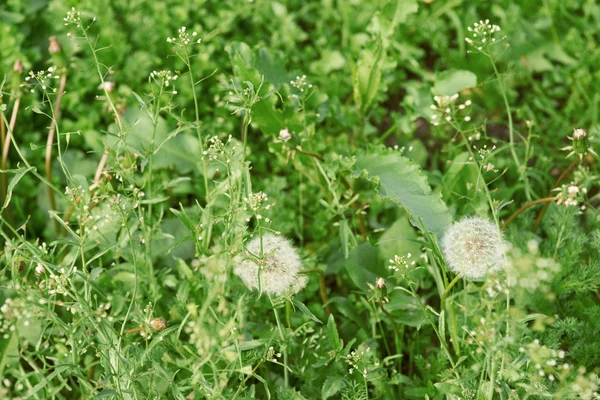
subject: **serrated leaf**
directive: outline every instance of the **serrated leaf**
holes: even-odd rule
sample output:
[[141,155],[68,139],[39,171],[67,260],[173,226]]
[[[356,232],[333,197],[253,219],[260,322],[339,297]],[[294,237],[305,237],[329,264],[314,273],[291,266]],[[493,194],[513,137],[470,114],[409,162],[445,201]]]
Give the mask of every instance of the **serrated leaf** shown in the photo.
[[450,96],[463,90],[469,88],[471,88],[477,85],[477,76],[469,70],[449,70],[441,73],[436,77],[435,84],[433,88],[435,95],[441,95]]
[[343,382],[343,378],[335,376],[329,376],[326,380],[322,388],[322,400],[325,400],[335,395],[341,390]]
[[357,156],[353,171],[355,177],[365,176],[368,180],[376,182],[378,193],[384,198],[392,200],[408,211],[412,225],[421,229],[419,218],[423,221],[425,228],[439,236],[451,225],[452,218],[442,198],[440,193],[434,193],[428,183],[425,174],[421,171],[420,167],[398,153],[381,154],[377,153],[362,154]]
[[327,326],[327,336],[330,343],[333,349],[337,351],[341,350],[343,347],[343,343],[340,339],[336,324],[333,315],[329,315]]

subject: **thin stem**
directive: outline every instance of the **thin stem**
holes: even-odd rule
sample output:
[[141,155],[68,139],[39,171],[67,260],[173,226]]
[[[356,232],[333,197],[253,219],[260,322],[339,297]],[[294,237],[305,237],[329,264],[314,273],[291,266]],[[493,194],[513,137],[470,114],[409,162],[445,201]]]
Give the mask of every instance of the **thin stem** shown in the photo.
[[288,369],[287,364],[288,358],[287,349],[287,345],[285,342],[285,338],[282,326],[277,309],[270,295],[269,299],[273,308],[278,330],[281,340],[283,344],[283,349],[282,349],[284,356],[284,384],[287,389],[289,382]]
[[[196,84],[193,74],[190,57],[187,46],[184,46],[185,54],[185,62],[188,68],[190,80],[194,103],[196,133],[198,138],[200,150],[200,159],[202,166],[202,170],[206,199],[206,211],[205,215],[208,215],[208,218],[212,220],[212,215],[211,211],[212,207],[212,202],[210,198],[207,167],[204,154],[204,144],[200,128],[200,118],[199,105],[195,88]],[[212,229],[212,223],[209,219],[208,225],[207,232],[203,241],[205,251],[207,251],[210,244]]]
[[[569,166],[558,178],[555,183],[553,188],[550,192],[558,187],[561,181],[574,169],[578,162],[578,161],[577,157]],[[540,225],[544,215],[548,208],[550,203],[546,203],[538,215],[534,224],[533,228],[534,232],[539,226]]]
[[[48,181],[52,181],[52,151],[60,110],[62,98],[65,89],[67,77],[66,72],[61,78],[56,101],[52,120],[47,139],[45,158],[45,176]],[[54,196],[54,192],[51,187],[47,187],[51,210],[56,210],[56,201]],[[57,219],[52,219],[54,230],[57,235],[59,230]]]
[[511,109],[503,82],[501,78],[495,62],[492,56],[488,55],[500,88],[500,90],[505,106],[509,124],[509,145],[512,156],[515,163],[524,182],[526,181],[526,176],[524,175],[524,171],[521,171],[521,166],[514,147],[514,128]]
[[326,311],[328,315],[332,314],[330,306],[328,303],[328,297],[326,291],[326,285],[324,275],[324,271],[318,268],[311,268],[309,269],[305,269],[299,272],[301,274],[308,274],[315,273],[319,275],[319,288],[321,299],[324,305]]
[[514,213],[505,221],[503,225],[503,229],[506,229],[509,224],[520,214],[528,208],[537,204],[544,203],[546,203],[554,201],[558,199],[558,197],[554,196],[556,197],[548,197],[540,199],[535,200],[526,204],[519,209]]
[[451,290],[462,277],[462,275],[458,274],[447,286],[441,298],[440,307],[441,310],[444,310],[447,297],[449,294]]
[[[8,129],[2,150],[2,159],[1,168],[4,172],[7,168],[7,163],[8,155],[13,134],[19,109],[20,101],[21,98],[20,93],[16,98],[13,105],[13,109]],[[5,197],[7,194],[7,180],[6,173],[2,173],[2,205],[4,202]],[[0,121],[3,127],[6,127],[6,119],[3,113],[2,116],[2,121]],[[12,212],[7,215],[12,215]]]

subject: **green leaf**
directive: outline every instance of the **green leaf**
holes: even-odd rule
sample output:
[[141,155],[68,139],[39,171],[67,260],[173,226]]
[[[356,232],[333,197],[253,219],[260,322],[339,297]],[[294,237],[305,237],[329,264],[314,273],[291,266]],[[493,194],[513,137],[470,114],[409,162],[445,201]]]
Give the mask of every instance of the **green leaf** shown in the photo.
[[351,251],[348,258],[344,264],[344,266],[350,278],[357,287],[364,290],[368,289],[368,283],[374,284],[376,279],[387,274],[382,263],[380,261],[377,248],[368,243],[364,243]]
[[339,230],[340,240],[342,245],[342,249],[344,257],[344,259],[348,259],[349,253],[349,242],[348,240],[350,232],[347,221],[345,219],[341,221],[340,220]]
[[252,51],[246,43],[240,42],[233,42],[228,46],[227,51],[229,54],[235,77],[241,82],[249,81],[257,88],[261,82],[261,74],[254,67],[254,56]]
[[411,225],[408,216],[405,212],[402,212],[402,216],[391,225],[383,234],[377,243],[380,250],[381,257],[385,260],[392,258],[396,255],[405,255],[409,253],[413,255],[419,254],[422,246],[417,241],[417,233]]
[[450,96],[465,89],[475,87],[477,84],[477,76],[470,71],[464,70],[448,70],[437,75],[433,89],[435,95]]
[[0,210],[0,214],[7,208],[11,200],[12,196],[12,192],[14,188],[17,184],[23,177],[27,173],[35,168],[31,167],[29,168],[23,168],[16,170],[10,170],[0,171],[4,174],[8,172],[14,172],[15,174],[8,184],[7,191],[3,206]]
[[341,389],[343,384],[343,378],[336,376],[329,376],[326,380],[322,388],[322,400],[325,400],[333,396],[338,393]]
[[75,238],[80,241],[80,238],[63,219],[59,216],[53,211],[49,210],[48,212],[50,216],[54,219],[69,233]]
[[[155,133],[154,144],[153,167],[160,168],[175,166],[182,174],[196,169],[201,159],[199,153],[199,144],[198,139],[194,136],[185,134],[180,127],[170,131],[170,125],[163,119],[159,118]],[[147,156],[150,150],[151,146],[153,127],[152,121],[144,110],[136,109],[131,108],[125,113],[123,119],[126,123],[132,126],[125,139],[128,148],[131,152]],[[118,138],[113,136],[107,139],[107,144],[112,147],[117,146]]]
[[353,171],[355,177],[363,176],[376,184],[376,189],[383,198],[392,200],[407,210],[410,215],[411,223],[420,230],[419,218],[424,222],[425,228],[439,236],[451,225],[452,218],[442,198],[440,193],[434,193],[428,183],[425,175],[418,166],[405,157],[396,152],[390,152],[386,154],[372,153],[364,153],[357,155]]
[[374,51],[365,51],[357,62],[353,69],[353,75],[354,97],[356,103],[359,108],[364,114],[370,107],[379,89],[382,75],[382,67],[385,55],[381,37],[378,37]]
[[285,63],[282,57],[273,55],[267,48],[261,48],[258,53],[258,57],[256,60],[256,69],[264,76],[265,80],[271,83],[276,89],[280,88],[282,84],[287,83],[289,80],[288,74],[285,68]]
[[307,316],[312,320],[318,323],[322,324],[322,323],[305,305],[299,301],[295,299],[292,299],[292,303],[296,306]]
[[327,336],[330,343],[333,349],[337,351],[341,350],[343,347],[343,342],[340,340],[339,335],[335,321],[333,315],[330,314],[328,319],[327,326]]

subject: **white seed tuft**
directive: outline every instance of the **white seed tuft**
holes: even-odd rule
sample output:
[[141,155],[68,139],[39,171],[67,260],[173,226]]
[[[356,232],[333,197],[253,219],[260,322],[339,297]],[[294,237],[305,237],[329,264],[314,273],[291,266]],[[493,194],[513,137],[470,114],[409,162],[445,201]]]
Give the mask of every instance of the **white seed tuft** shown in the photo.
[[490,272],[501,269],[504,264],[504,242],[501,234],[498,230],[497,226],[488,219],[475,216],[465,218],[455,223],[446,231],[442,243],[443,252],[449,269],[458,274],[462,274],[466,278],[472,280],[482,280]]
[[262,236],[262,243],[263,257],[260,256],[261,238],[257,237],[250,241],[247,247],[247,252],[259,259],[258,263],[248,257],[238,257],[234,260],[237,264],[234,271],[249,289],[259,289],[259,276],[262,292],[274,295],[282,295],[288,293],[295,293],[305,287],[307,280],[306,276],[299,276],[298,273],[302,267],[301,261],[296,250],[287,239],[268,233]]

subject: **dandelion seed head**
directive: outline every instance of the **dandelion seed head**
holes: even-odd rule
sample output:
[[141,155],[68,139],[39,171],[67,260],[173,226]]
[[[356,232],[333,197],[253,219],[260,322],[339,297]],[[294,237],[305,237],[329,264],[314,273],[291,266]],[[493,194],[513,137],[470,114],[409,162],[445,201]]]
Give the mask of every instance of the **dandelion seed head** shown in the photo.
[[442,242],[442,246],[448,267],[454,272],[462,275],[466,278],[472,280],[482,280],[490,272],[502,269],[504,262],[504,242],[502,236],[499,232],[497,226],[488,219],[475,216],[465,218],[453,224],[446,232]]
[[237,265],[234,269],[235,274],[239,276],[249,289],[259,289],[259,276],[261,277],[260,286],[263,292],[274,295],[282,295],[289,292],[295,293],[305,287],[308,278],[298,275],[302,265],[296,250],[287,239],[269,233],[262,235],[262,244],[263,258],[260,260],[261,238],[257,237],[250,241],[247,246],[247,251],[259,259],[256,261],[247,257],[237,257],[235,261]]

